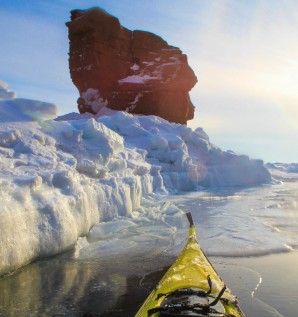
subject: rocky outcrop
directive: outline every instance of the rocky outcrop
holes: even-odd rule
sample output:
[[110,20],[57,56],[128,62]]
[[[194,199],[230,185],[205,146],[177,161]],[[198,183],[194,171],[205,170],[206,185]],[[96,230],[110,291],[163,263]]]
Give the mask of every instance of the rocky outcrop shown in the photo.
[[182,54],[181,49],[169,45],[160,37],[152,33],[143,31],[131,31],[121,26],[117,18],[98,8],[94,8],[87,10],[72,10],[71,15],[71,21],[66,23],[69,30],[70,49],[69,60],[71,77],[80,94],[78,101],[78,106],[80,113],[88,112],[96,114],[106,107],[116,110],[126,111],[130,113],[159,116],[171,122],[184,124],[194,116],[194,109],[189,96],[189,92],[197,81],[195,74],[188,64],[186,55]]

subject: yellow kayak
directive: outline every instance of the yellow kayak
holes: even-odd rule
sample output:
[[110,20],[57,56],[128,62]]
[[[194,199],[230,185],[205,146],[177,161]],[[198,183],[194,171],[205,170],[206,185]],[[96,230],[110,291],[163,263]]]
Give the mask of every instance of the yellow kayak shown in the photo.
[[187,212],[187,215],[190,225],[187,243],[179,256],[147,298],[135,316],[136,317],[162,317],[167,316],[220,317],[245,317],[238,306],[237,299],[225,285],[200,247],[197,241],[195,228],[191,214]]

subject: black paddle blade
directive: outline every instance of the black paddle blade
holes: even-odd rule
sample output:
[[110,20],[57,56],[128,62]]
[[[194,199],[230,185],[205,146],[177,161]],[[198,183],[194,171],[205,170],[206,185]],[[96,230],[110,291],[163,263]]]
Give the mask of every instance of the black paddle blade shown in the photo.
[[186,215],[188,219],[190,225],[191,226],[189,227],[194,226],[194,224],[191,212],[187,212]]

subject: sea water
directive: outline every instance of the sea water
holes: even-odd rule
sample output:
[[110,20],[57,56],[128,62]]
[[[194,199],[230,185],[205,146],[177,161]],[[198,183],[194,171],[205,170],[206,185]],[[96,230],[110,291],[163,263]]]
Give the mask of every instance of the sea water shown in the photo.
[[247,317],[294,317],[298,310],[296,261],[298,244],[298,183],[296,177],[281,180],[273,184],[247,189],[198,190],[190,193],[170,196],[151,195],[142,201],[142,210],[137,210],[131,218],[121,218],[93,227],[88,236],[80,238],[75,249],[56,257],[41,260],[27,266],[11,275],[0,278],[0,316],[133,316],[151,289],[163,274],[163,269],[171,264],[179,253],[187,236],[187,222],[183,213],[188,211],[192,212],[201,246],[234,294],[239,297],[240,304]]

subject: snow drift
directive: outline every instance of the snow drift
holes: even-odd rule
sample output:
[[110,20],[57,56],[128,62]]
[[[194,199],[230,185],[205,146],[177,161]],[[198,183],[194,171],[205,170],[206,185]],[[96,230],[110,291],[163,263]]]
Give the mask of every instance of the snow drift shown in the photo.
[[0,176],[0,275],[12,271],[36,259],[56,254],[73,247],[79,238],[86,235],[95,224],[109,221],[116,217],[136,218],[140,216],[140,212],[134,213],[141,207],[141,198],[153,192],[161,194],[195,190],[199,186],[242,186],[259,184],[270,180],[270,175],[260,160],[251,160],[245,156],[238,156],[232,152],[224,152],[210,143],[207,134],[200,128],[194,131],[184,125],[172,124],[160,118],[152,116],[134,116],[121,111],[102,116],[71,114],[57,118],[57,109],[55,105],[43,102],[16,98],[14,93],[9,91],[6,83],[0,82]]

